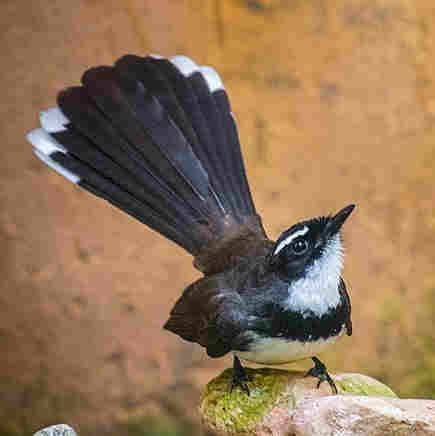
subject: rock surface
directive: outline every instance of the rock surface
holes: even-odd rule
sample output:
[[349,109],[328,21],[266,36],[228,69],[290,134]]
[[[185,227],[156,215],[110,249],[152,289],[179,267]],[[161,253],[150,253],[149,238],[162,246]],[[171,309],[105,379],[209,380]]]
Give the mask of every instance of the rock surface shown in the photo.
[[333,376],[340,395],[331,395],[330,387],[324,383],[316,390],[316,380],[312,378],[305,378],[302,372],[277,370],[268,367],[260,369],[246,369],[254,379],[250,386],[250,397],[238,389],[230,393],[228,389],[232,372],[229,368],[208,384],[201,398],[200,410],[204,424],[210,430],[222,436],[239,435],[277,436],[334,435],[338,434],[342,436],[353,435],[435,435],[435,401],[427,400],[399,400],[390,388],[372,378],[359,374],[337,374]]
[[39,430],[36,434],[35,432],[34,436],[77,436],[77,434],[74,430],[74,429],[69,426],[65,424],[57,424],[59,425],[55,425]]
[[[286,435],[290,434],[295,436],[324,435],[357,436],[369,435],[373,436],[380,435],[404,436],[411,435],[435,435],[435,401],[376,397],[350,396],[346,397],[340,396],[328,396],[330,397],[316,398],[302,402],[290,415],[290,426],[285,428],[285,432],[277,432],[276,435]],[[253,434],[271,434],[266,432],[259,432]]]

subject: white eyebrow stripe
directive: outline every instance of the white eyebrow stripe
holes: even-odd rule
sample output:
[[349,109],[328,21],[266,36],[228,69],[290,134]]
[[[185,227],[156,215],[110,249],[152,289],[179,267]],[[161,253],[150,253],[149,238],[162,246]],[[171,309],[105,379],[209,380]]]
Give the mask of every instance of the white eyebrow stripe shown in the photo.
[[278,244],[273,254],[275,255],[280,251],[286,246],[290,244],[293,240],[300,236],[302,236],[306,234],[309,230],[308,226],[304,226],[301,230],[297,231],[289,236]]

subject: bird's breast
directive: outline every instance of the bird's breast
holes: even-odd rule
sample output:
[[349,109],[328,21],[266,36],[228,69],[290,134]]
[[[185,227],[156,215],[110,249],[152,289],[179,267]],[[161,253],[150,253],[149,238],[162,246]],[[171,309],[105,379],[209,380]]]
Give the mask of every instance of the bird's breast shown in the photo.
[[345,332],[344,324],[337,335],[326,338],[319,338],[315,340],[311,340],[303,341],[278,337],[263,337],[253,335],[248,351],[234,351],[234,353],[242,359],[261,364],[282,364],[296,361],[311,357],[322,352],[337,341]]

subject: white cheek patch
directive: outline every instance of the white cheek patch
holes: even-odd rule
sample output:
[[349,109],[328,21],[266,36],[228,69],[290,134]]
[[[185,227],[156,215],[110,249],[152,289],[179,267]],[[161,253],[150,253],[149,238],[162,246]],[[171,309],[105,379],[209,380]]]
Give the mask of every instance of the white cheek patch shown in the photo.
[[284,247],[288,245],[294,240],[298,237],[301,236],[305,235],[309,230],[310,229],[306,226],[305,225],[302,229],[295,232],[290,235],[278,244],[273,254],[275,255],[279,253]]

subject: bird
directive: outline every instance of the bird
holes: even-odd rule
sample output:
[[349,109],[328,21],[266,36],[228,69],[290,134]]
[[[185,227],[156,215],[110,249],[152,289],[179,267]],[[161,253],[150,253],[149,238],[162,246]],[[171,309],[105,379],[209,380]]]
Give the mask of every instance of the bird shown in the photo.
[[139,56],[127,53],[112,65],[89,68],[81,77],[81,84],[60,90],[56,105],[40,113],[40,126],[26,135],[39,159],[74,184],[105,200],[180,246],[193,256],[193,264],[203,275],[184,290],[172,309],[164,328],[185,340],[201,345],[212,359],[233,354],[233,369],[229,390],[239,389],[249,395],[252,378],[240,361],[276,365],[312,358],[314,365],[305,375],[318,378],[317,388],[326,380],[335,394],[337,388],[325,365],[316,355],[345,335],[352,335],[351,302],[342,274],[343,262],[342,226],[355,208],[353,203],[336,213],[301,221],[286,229],[275,242],[267,236],[260,217],[256,210],[247,178],[235,118],[221,76],[212,67],[199,65],[188,57],[179,55],[168,58],[157,55]]

